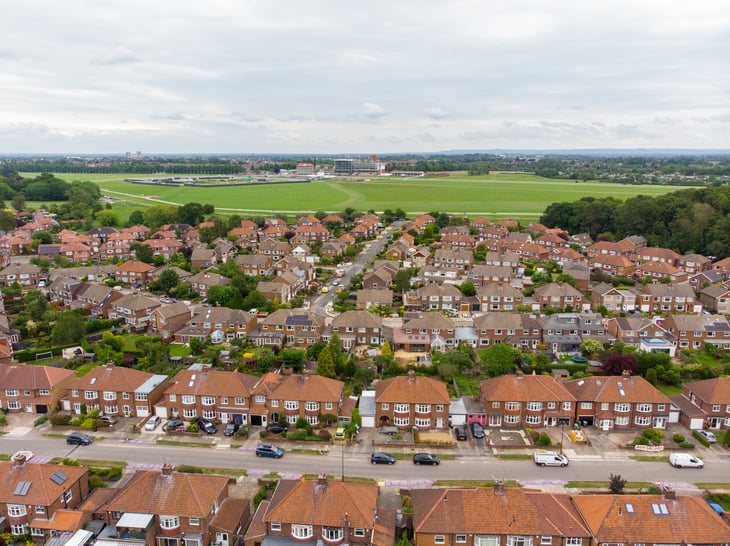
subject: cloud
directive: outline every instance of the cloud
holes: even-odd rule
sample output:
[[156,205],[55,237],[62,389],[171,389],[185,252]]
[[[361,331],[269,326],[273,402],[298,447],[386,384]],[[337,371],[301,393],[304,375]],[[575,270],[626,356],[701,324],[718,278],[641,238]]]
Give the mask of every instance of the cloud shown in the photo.
[[363,102],[360,107],[360,113],[366,118],[374,120],[381,118],[387,115],[386,110],[379,105],[372,102]]

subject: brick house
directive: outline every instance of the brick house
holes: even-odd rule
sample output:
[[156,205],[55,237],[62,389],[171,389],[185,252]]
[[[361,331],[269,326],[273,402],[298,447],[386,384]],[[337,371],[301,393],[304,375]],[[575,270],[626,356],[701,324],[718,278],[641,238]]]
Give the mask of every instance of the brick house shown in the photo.
[[440,313],[434,312],[415,313],[413,317],[405,317],[402,326],[385,330],[384,337],[388,338],[393,350],[403,349],[408,352],[430,352],[435,348],[443,351],[455,347],[455,326],[452,320]]
[[730,429],[730,378],[728,376],[685,383],[682,387],[682,396],[685,398],[703,414],[704,426],[713,429]]
[[45,414],[54,410],[58,405],[60,400],[66,393],[66,388],[75,376],[74,371],[50,366],[36,366],[21,364],[0,365],[0,406],[10,413],[30,413]]
[[672,401],[640,376],[631,376],[627,371],[621,376],[594,376],[566,382],[565,386],[576,399],[575,419],[584,426],[590,426],[605,431],[635,428],[646,428],[665,429],[669,421]]
[[393,291],[386,289],[362,289],[357,291],[356,302],[356,308],[359,310],[366,310],[373,306],[385,306],[390,307],[393,303]]
[[711,285],[701,290],[700,297],[700,303],[707,309],[714,313],[723,314],[730,314],[730,290],[724,286],[720,285]]
[[202,271],[187,278],[185,282],[190,285],[192,290],[202,297],[206,297],[211,287],[216,286],[226,286],[230,284],[230,279],[219,274],[205,271]]
[[410,298],[415,301],[415,305],[409,305],[409,308],[414,306],[416,310],[430,311],[443,310],[460,311],[463,296],[460,290],[455,286],[451,284],[445,284],[441,285],[435,284],[430,284],[418,289],[415,298]]
[[676,337],[678,349],[690,348],[695,349],[702,349],[706,343],[710,343],[722,350],[730,350],[730,324],[725,316],[721,315],[671,315],[663,320],[663,326]]
[[206,269],[217,264],[218,259],[214,250],[202,247],[194,248],[191,255],[191,267],[194,269]]
[[523,303],[523,295],[519,290],[513,287],[508,283],[488,283],[476,289],[480,311],[488,311],[492,312],[497,311],[515,311],[519,305]]
[[175,342],[182,343],[189,343],[191,338],[195,337],[203,341],[209,340],[214,332],[221,332],[216,336],[220,341],[245,338],[256,326],[257,317],[245,311],[221,307],[204,307],[200,312],[196,312],[185,325],[174,333]]
[[496,480],[493,488],[433,488],[412,490],[414,546],[499,546],[530,546],[537,544],[588,546],[593,544],[591,534],[567,494],[545,493],[510,487],[506,488],[501,480]]
[[235,421],[243,425],[249,424],[249,412],[251,393],[259,378],[234,371],[215,370],[203,364],[202,369],[181,370],[172,378],[164,393],[163,399],[157,405],[155,409],[157,415],[166,418],[178,417],[189,420],[197,416],[212,420],[216,419],[223,423]]
[[477,287],[492,283],[509,283],[512,277],[512,271],[510,267],[506,266],[494,266],[478,264],[473,267],[470,278],[474,286]]
[[162,305],[154,310],[152,314],[152,327],[161,337],[163,341],[170,342],[173,338],[175,333],[186,325],[192,316],[190,309],[181,301],[176,303]]
[[10,286],[17,282],[25,289],[36,287],[41,277],[41,269],[37,266],[27,263],[18,264],[12,263],[0,271],[0,287]]
[[250,255],[240,255],[235,258],[236,263],[240,266],[243,273],[250,276],[270,276],[274,274],[273,261],[271,257],[261,254],[254,254]]
[[377,427],[388,426],[395,426],[406,429],[416,426],[419,430],[440,429],[447,429],[450,403],[449,395],[446,386],[442,381],[422,376],[417,376],[414,371],[410,370],[407,376],[399,376],[378,382],[375,395],[376,415],[375,423]]
[[82,406],[86,406],[86,410],[98,409],[106,415],[145,417],[152,415],[155,404],[161,399],[169,381],[167,376],[153,374],[130,368],[118,367],[109,363],[93,369],[87,374],[72,381],[67,388],[67,397],[62,400],[63,409],[78,414],[82,413]]
[[519,372],[514,375],[504,375],[480,381],[479,398],[486,412],[484,426],[513,428],[526,426],[531,427],[547,426],[552,427],[562,424],[573,425],[576,399],[563,383],[548,375],[525,375]]
[[487,312],[474,318],[474,328],[477,341],[477,347],[485,348],[491,345],[503,343],[525,350],[536,350],[543,339],[542,334],[542,327],[534,317],[524,313],[496,312]]
[[28,461],[25,454],[19,452],[9,461],[0,461],[0,519],[5,520],[3,525],[13,535],[22,535],[29,533],[36,544],[45,544],[50,535],[48,525],[61,511],[75,508],[89,495],[88,468],[81,466],[73,466],[50,464]]
[[106,535],[103,530],[97,541],[115,542],[122,537],[136,537],[138,542],[151,545],[180,546],[206,546],[216,541],[211,528],[213,519],[228,501],[229,478],[225,476],[173,472],[171,465],[165,464],[160,471],[147,470],[137,471],[132,477],[105,506]]
[[310,425],[315,426],[320,424],[322,415],[328,414],[338,416],[340,412],[344,385],[341,381],[307,373],[300,375],[293,375],[285,376],[271,392],[265,402],[269,413],[269,421],[285,422],[292,426],[301,418],[305,419]]
[[597,310],[601,307],[605,307],[608,312],[621,312],[632,311],[636,309],[636,294],[628,290],[624,290],[618,289],[606,283],[600,283],[593,286],[591,290],[592,301],[591,302],[592,309]]
[[570,306],[573,310],[581,310],[583,302],[583,295],[571,285],[566,283],[555,282],[542,285],[536,288],[533,295],[534,299],[538,302],[541,310],[544,310],[549,307],[563,309]]
[[[379,316],[363,310],[356,310],[340,313],[332,319],[331,328],[332,334],[337,334],[339,338],[343,349],[348,351],[359,345],[364,346],[380,346],[382,338],[382,320]],[[323,335],[323,341],[328,342],[330,337]]]
[[147,263],[136,261],[128,261],[118,265],[114,273],[115,279],[124,283],[133,285],[138,284],[145,285],[148,281],[148,275],[155,267]]
[[473,252],[469,249],[454,249],[456,250],[442,248],[437,250],[433,256],[432,265],[439,268],[444,267],[448,268],[452,267],[463,271],[467,271],[471,269],[474,263]]
[[293,309],[278,309],[263,320],[255,330],[251,332],[250,337],[256,345],[263,345],[280,344],[295,345],[301,348],[306,348],[320,340],[324,324],[317,316],[308,311]]
[[[365,546],[391,546],[394,538],[394,517],[388,512],[378,508],[378,485],[328,481],[326,475],[320,475],[317,480],[280,480],[270,500],[260,505],[246,534],[244,546],[253,546],[264,542],[295,543],[308,539],[311,543],[334,544],[349,544]],[[392,516],[386,519],[386,512]]]
[[152,312],[162,305],[158,300],[135,292],[135,293],[125,295],[111,303],[108,318],[124,318],[126,327],[138,331],[144,330],[152,322]]
[[656,321],[650,320],[642,316],[610,317],[606,322],[606,331],[619,342],[629,346],[633,346],[644,352],[664,352],[673,357],[676,351],[676,337]]

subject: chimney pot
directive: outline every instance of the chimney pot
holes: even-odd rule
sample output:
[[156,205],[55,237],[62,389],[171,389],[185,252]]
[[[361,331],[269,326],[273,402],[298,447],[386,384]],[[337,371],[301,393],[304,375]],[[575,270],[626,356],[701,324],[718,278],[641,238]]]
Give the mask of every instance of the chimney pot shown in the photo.
[[171,464],[165,463],[162,467],[162,468],[161,472],[163,476],[170,476],[172,473],[173,467]]
[[504,493],[504,481],[500,479],[501,480],[495,480],[493,487],[494,489],[494,494],[499,495],[503,495]]
[[664,498],[667,500],[675,500],[676,498],[676,491],[672,488],[668,486],[664,485],[662,489],[663,489]]
[[18,468],[23,468],[26,461],[26,456],[21,453],[17,453],[13,458],[14,466]]

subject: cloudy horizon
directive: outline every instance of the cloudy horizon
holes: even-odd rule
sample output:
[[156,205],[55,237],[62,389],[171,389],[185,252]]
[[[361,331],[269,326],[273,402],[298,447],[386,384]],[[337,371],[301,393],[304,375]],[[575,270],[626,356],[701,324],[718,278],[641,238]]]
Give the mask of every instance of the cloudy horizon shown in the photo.
[[24,153],[69,154],[142,152],[147,155],[183,153],[271,153],[294,154],[429,152],[460,149],[576,149],[641,148],[730,149],[730,76],[725,55],[730,49],[730,10],[719,0],[690,3],[676,1],[516,1],[500,3],[471,0],[370,1],[362,4],[317,0],[175,2],[40,0],[3,6],[4,38],[0,45],[0,154]]

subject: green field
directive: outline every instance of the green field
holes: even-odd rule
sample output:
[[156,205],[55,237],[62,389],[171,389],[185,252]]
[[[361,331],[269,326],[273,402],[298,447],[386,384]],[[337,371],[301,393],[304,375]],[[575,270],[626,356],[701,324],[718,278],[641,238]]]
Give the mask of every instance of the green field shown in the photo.
[[527,174],[500,174],[485,176],[469,176],[462,173],[447,177],[402,179],[398,178],[375,178],[363,181],[337,180],[314,181],[310,183],[221,187],[214,188],[153,186],[128,183],[122,179],[138,175],[58,175],[67,180],[89,180],[99,184],[104,194],[117,199],[113,206],[124,217],[132,210],[162,203],[183,204],[188,202],[211,203],[219,213],[259,214],[313,212],[320,210],[335,212],[351,207],[359,211],[393,209],[400,208],[410,214],[432,211],[460,214],[537,219],[548,205],[557,201],[573,201],[589,195],[598,198],[611,196],[623,199],[642,194],[655,196],[682,189],[676,186],[641,186],[595,182],[582,182],[546,179]]

